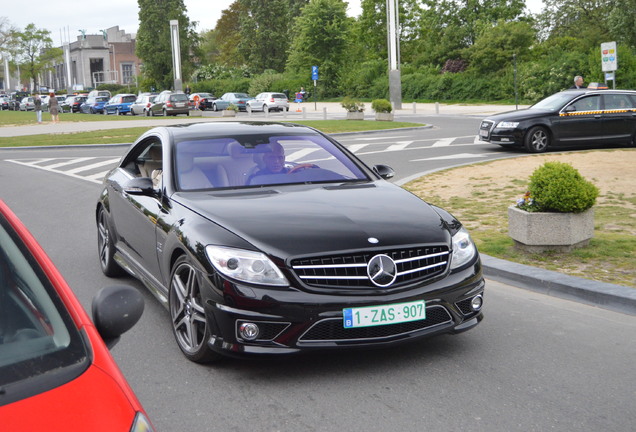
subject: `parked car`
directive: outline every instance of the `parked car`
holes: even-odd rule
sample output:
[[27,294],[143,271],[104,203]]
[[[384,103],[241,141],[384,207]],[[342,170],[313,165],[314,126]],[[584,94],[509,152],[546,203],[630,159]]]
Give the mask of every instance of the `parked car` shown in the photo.
[[133,94],[117,94],[110,99],[104,106],[102,111],[104,115],[113,114],[120,115],[124,115],[130,112],[130,108],[132,104],[136,101],[136,96]]
[[289,111],[289,103],[285,94],[273,92],[265,92],[259,94],[252,99],[247,101],[246,104],[252,111],[261,111],[265,112],[272,111]]
[[252,98],[245,93],[236,93],[230,92],[222,95],[221,98],[214,100],[212,104],[212,111],[224,110],[231,104],[235,105],[241,111],[246,111],[246,102]]
[[80,108],[83,103],[87,100],[87,96],[81,95],[69,95],[65,100],[60,106],[61,112],[74,113],[80,112]]
[[0,97],[0,109],[3,110],[9,110],[10,105],[9,102],[9,97]]
[[203,111],[207,109],[212,109],[213,101],[217,98],[210,93],[194,93],[189,96],[190,103],[195,107]]
[[108,101],[108,97],[104,96],[89,96],[80,106],[80,112],[85,113],[96,114],[103,113],[104,106]]
[[98,235],[97,250],[102,271],[108,276],[118,276],[124,269],[141,280],[169,311],[174,337],[185,357],[196,362],[207,362],[222,356],[289,354],[317,350],[389,347],[435,334],[463,332],[477,325],[482,319],[484,283],[478,251],[465,228],[449,213],[425,202],[388,180],[395,172],[384,164],[368,167],[330,137],[308,127],[291,124],[248,122],[208,122],[153,128],[139,137],[105,178],[95,212]]
[[20,111],[33,111],[35,110],[34,97],[30,96],[26,97],[24,97],[20,102],[19,107]]
[[144,431],[154,430],[138,400],[109,352],[121,335],[133,326],[141,317],[144,306],[143,297],[135,288],[124,286],[105,287],[98,292],[92,303],[93,321],[46,254],[26,228],[4,202],[0,201],[0,417],[3,431],[69,431],[73,430]]
[[601,146],[605,144],[624,144],[636,146],[636,91],[624,90],[599,90],[577,89],[560,92],[546,98],[526,109],[503,113],[487,117],[480,123],[479,136],[481,140],[502,146],[513,146],[524,147],[528,152],[535,153],[544,152],[549,149],[570,146]]
[[150,116],[160,115],[167,116],[171,115],[175,116],[179,114],[185,114],[189,116],[189,103],[188,96],[182,92],[162,91],[154,100],[148,110]]
[[149,116],[149,109],[157,95],[155,94],[142,94],[137,97],[135,102],[131,106],[131,115],[144,115]]
[[112,96],[110,91],[106,90],[93,90],[88,93],[87,97],[106,97],[108,101]]

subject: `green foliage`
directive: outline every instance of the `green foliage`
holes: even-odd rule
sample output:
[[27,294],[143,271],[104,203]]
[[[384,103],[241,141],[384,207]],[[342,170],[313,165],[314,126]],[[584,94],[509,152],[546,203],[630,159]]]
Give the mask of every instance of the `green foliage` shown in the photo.
[[375,99],[374,101],[373,99],[371,106],[373,110],[377,113],[390,113],[392,110],[392,106],[389,100],[383,99]]
[[256,76],[251,80],[248,93],[252,95],[256,95],[259,93],[269,91],[279,91],[275,87],[276,83],[282,79],[283,74],[273,72],[275,71],[268,70],[261,74]]
[[342,100],[341,105],[346,111],[351,112],[363,112],[365,108],[365,105],[357,99],[352,98],[348,96],[347,96]]
[[219,79],[200,81],[192,84],[191,88],[193,92],[208,92],[218,97],[228,92],[237,92],[248,93],[251,80],[248,78],[226,78],[224,79]]
[[142,74],[159,88],[164,89],[173,88],[174,79],[172,61],[172,52],[169,20],[179,20],[179,34],[181,54],[182,77],[186,77],[191,75],[193,67],[192,53],[194,52],[199,40],[198,36],[194,31],[194,27],[186,15],[186,8],[183,0],[164,0],[160,2],[153,0],[138,0],[139,8],[139,27],[136,40],[136,53],[143,63]]
[[11,39],[8,44],[10,50],[16,59],[21,65],[21,74],[23,79],[32,80],[34,85],[33,90],[40,88],[38,79],[41,74],[49,70],[51,62],[61,59],[63,54],[61,49],[53,47],[53,42],[50,36],[50,31],[36,28],[34,24],[28,24],[23,32],[15,32],[11,35]]
[[530,177],[529,190],[530,195],[534,200],[539,211],[554,212],[572,212],[577,213],[585,211],[594,205],[599,194],[599,190],[595,185],[583,178],[579,172],[569,164],[560,162],[546,162],[534,171]]
[[472,46],[465,51],[471,62],[471,68],[475,69],[478,73],[482,73],[496,72],[504,68],[509,68],[513,61],[514,54],[519,62],[528,56],[530,47],[536,39],[536,33],[529,23],[525,22],[501,22],[492,27],[489,27],[482,32],[480,36]]

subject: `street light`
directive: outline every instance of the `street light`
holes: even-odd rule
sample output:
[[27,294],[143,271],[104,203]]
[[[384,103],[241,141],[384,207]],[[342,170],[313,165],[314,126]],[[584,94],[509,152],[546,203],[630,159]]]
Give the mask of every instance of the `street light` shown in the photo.
[[399,19],[399,9],[398,0],[386,0],[387,14],[387,28],[388,50],[389,74],[389,89],[390,99],[393,105],[394,109],[401,109],[402,100],[401,95],[401,76],[399,66],[399,37],[398,33]]
[[179,25],[178,20],[170,20],[171,43],[172,47],[173,70],[174,72],[174,91],[182,91],[181,66],[179,32]]

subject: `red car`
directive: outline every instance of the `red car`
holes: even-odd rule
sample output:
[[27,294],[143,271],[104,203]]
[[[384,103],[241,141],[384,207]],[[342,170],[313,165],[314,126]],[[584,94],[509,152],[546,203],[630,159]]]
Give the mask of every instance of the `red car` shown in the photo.
[[4,202],[0,199],[0,429],[4,431],[123,431],[154,431],[143,409],[108,350],[119,340],[120,335],[132,327],[140,318],[144,307],[143,296],[134,288],[125,286],[107,287],[98,292],[92,303],[93,322],[89,317],[59,272],[31,234]]

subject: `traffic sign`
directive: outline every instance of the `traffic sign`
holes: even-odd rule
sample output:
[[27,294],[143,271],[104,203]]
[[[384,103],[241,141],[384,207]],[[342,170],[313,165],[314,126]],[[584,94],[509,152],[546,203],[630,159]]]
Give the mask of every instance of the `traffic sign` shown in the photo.
[[312,66],[312,80],[314,80],[314,81],[319,79],[318,66]]
[[602,72],[617,71],[617,55],[616,42],[607,42],[601,44],[601,48]]

